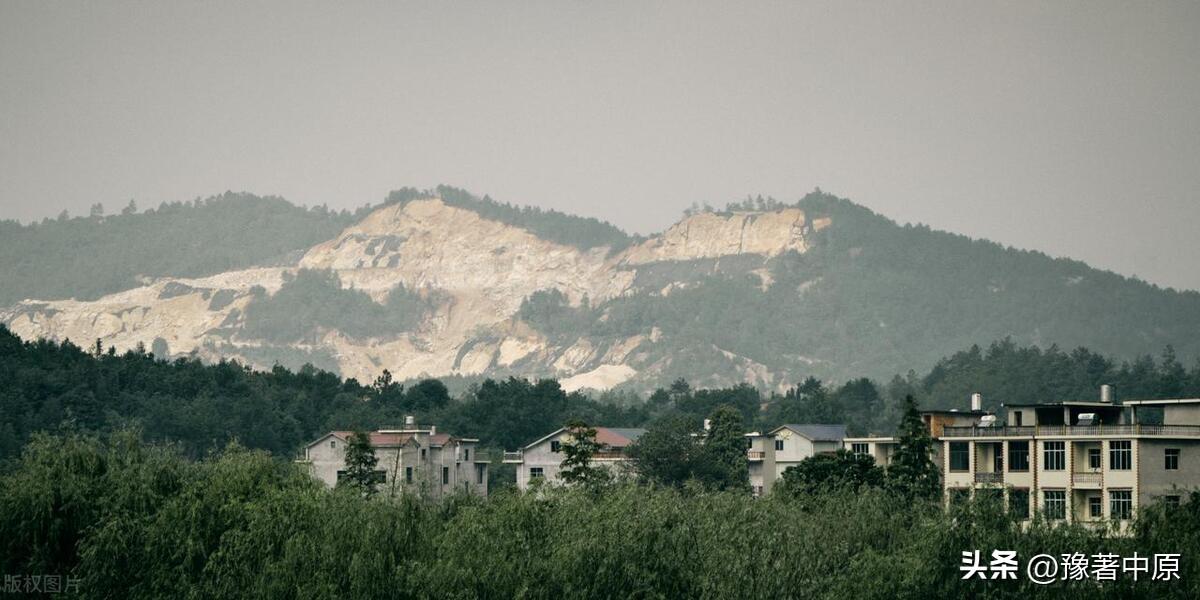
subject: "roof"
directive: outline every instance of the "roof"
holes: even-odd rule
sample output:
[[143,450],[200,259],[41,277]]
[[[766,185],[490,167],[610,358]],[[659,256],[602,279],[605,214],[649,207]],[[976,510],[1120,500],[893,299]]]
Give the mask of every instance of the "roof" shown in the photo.
[[1171,399],[1149,400],[1134,400],[1121,402],[1124,405],[1132,405],[1136,406],[1147,405],[1151,406],[1158,405],[1189,404],[1200,404],[1200,398],[1194,398],[1190,399]]
[[979,410],[941,409],[924,409],[919,411],[920,414],[942,414],[965,415],[982,415],[991,414],[989,411]]
[[[627,447],[643,435],[647,431],[642,428],[625,428],[593,427],[596,431],[596,441],[600,444],[615,448]],[[523,448],[528,449],[538,445],[566,431],[564,426],[528,444]]]
[[846,427],[842,424],[785,424],[769,432],[774,433],[782,429],[786,428],[812,441],[842,441],[846,436]]
[[[372,431],[368,433],[371,445],[375,447],[390,446],[399,446],[406,443],[413,438],[413,434],[401,433]],[[334,431],[329,434],[335,436],[346,442],[355,433],[351,431]]]
[[1105,407],[1120,408],[1120,404],[1110,402],[1088,401],[1054,401],[1056,402],[1038,403],[1009,403],[1002,405],[1006,407],[1055,407],[1074,406],[1093,407]]

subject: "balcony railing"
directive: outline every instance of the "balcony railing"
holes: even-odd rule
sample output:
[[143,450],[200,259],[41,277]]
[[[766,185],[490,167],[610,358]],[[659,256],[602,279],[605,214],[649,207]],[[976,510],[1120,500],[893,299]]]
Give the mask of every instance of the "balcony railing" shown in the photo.
[[1097,484],[1101,483],[1101,473],[1097,471],[1098,472],[1076,472],[1072,473],[1072,481],[1076,484]]
[[1079,436],[1088,437],[1149,435],[1179,437],[1200,437],[1200,425],[1163,425],[1141,424],[1119,424],[1117,425],[1073,426],[1058,425],[1046,426],[1029,426],[969,427],[947,426],[943,428],[943,437],[1033,437],[1056,436]]
[[998,483],[1003,483],[1003,472],[975,472],[974,477],[975,483],[987,484]]
[[521,462],[523,459],[523,452],[519,451],[513,452],[505,451],[503,454],[503,462]]
[[763,460],[765,457],[765,451],[752,451],[747,451],[747,455],[748,459],[752,461]]

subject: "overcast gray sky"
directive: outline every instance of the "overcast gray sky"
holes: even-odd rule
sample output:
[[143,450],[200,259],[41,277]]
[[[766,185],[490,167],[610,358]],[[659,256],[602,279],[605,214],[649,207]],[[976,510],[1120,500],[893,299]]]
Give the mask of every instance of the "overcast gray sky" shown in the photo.
[[1200,288],[1200,2],[815,3],[501,2],[474,3],[206,2],[57,2],[0,0],[0,218],[36,219],[102,202],[111,212],[135,198],[142,206],[233,190],[281,195],[297,203],[350,207],[380,201],[391,188],[447,183],[503,199],[603,218],[634,232],[660,231],[694,201],[718,205],[756,193],[791,200],[818,186],[895,218],[1073,258],[1164,285]]

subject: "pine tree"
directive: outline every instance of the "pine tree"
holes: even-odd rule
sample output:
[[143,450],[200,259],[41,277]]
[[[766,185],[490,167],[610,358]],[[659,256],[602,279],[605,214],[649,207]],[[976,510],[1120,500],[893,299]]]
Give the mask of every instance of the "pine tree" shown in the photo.
[[907,498],[933,500],[940,496],[941,490],[940,471],[931,458],[933,440],[919,413],[916,402],[912,395],[905,395],[905,411],[900,424],[898,446],[887,471],[889,488]]
[[350,437],[347,444],[345,459],[346,468],[344,477],[340,479],[337,485],[356,489],[366,498],[376,493],[375,485],[379,480],[375,467],[378,461],[370,442],[368,434],[361,432],[355,432]]
[[712,465],[714,478],[709,482],[712,487],[723,490],[749,491],[749,473],[744,434],[745,430],[741,413],[734,407],[727,405],[721,405],[712,412],[709,418],[709,427],[705,435],[704,451]]
[[560,477],[566,484],[578,484],[586,486],[595,486],[610,482],[611,474],[605,469],[591,464],[594,453],[601,449],[596,439],[597,431],[581,420],[574,420],[567,424],[566,428],[569,439],[562,444],[562,450],[564,457],[560,464]]

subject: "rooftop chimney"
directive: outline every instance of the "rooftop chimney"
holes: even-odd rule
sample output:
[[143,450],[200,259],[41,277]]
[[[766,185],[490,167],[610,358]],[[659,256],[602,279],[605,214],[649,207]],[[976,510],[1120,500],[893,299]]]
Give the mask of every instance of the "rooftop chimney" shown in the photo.
[[436,435],[436,426],[432,425],[431,425],[429,429],[429,433],[432,437],[432,435]]
[[703,427],[705,431],[709,431],[711,428],[711,420],[709,419],[704,419],[703,423]]
[[1100,401],[1104,403],[1112,403],[1112,390],[1111,385],[1107,384],[1103,384],[1101,387]]
[[411,429],[415,428],[416,423],[415,422],[415,417],[411,415],[407,415],[405,418],[405,429]]
[[971,411],[982,411],[982,395],[979,393],[974,393],[971,397]]

